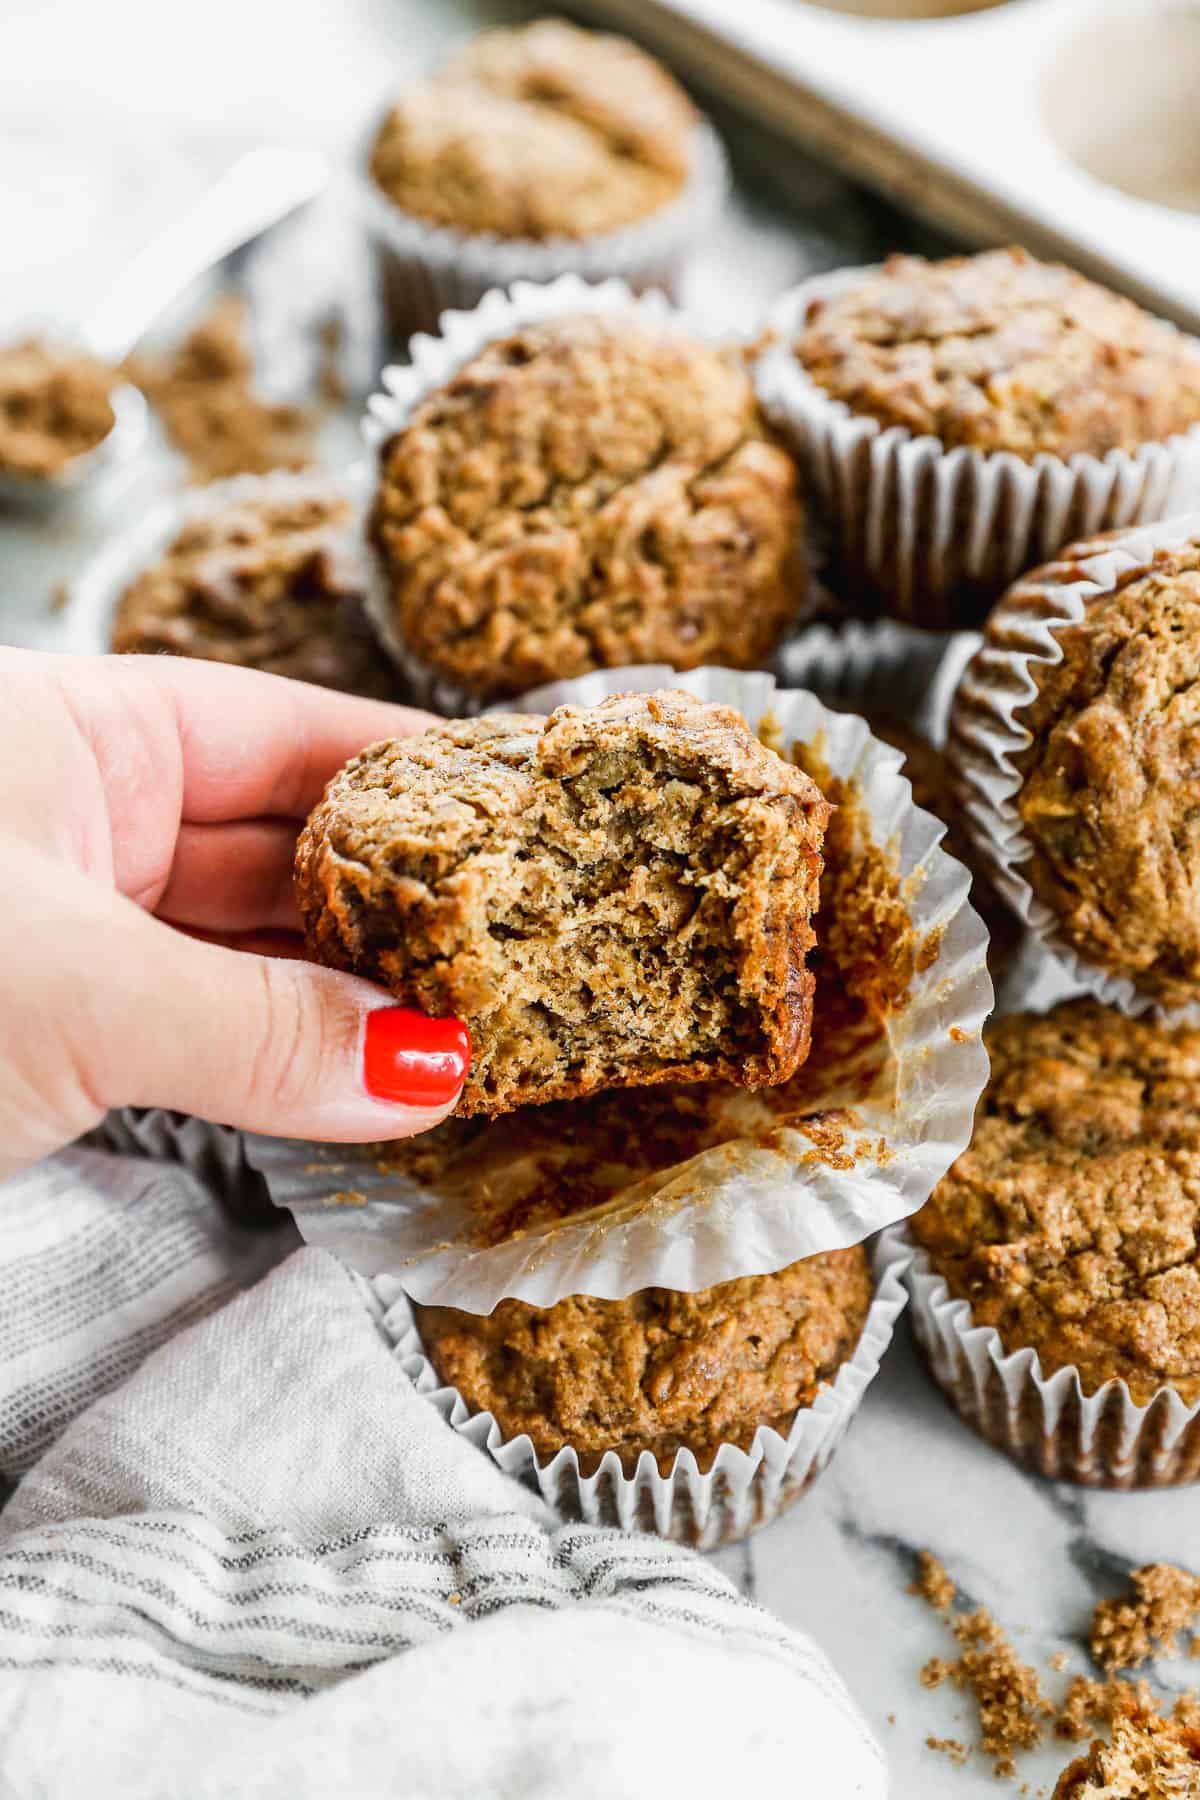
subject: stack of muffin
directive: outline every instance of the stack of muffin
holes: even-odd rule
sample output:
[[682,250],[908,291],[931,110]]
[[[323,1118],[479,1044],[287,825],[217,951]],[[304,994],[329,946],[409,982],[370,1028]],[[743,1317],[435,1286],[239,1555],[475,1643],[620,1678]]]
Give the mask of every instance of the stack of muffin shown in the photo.
[[[486,37],[387,114],[363,159],[364,204],[397,327],[430,326],[447,301],[472,309],[415,340],[367,424],[377,463],[360,560],[349,506],[333,483],[214,493],[121,599],[113,648],[216,656],[463,715],[545,683],[636,664],[802,669],[818,601],[810,544],[824,545],[821,576],[843,614],[875,618],[882,678],[848,700],[905,752],[921,804],[950,824],[1002,972],[1022,933],[1056,958],[1087,997],[998,1020],[974,1138],[912,1223],[915,1327],[936,1376],[972,1424],[1033,1467],[1085,1481],[1131,1485],[1193,1480],[1200,1466],[1200,1030],[1167,1017],[1200,997],[1200,516],[1178,515],[1200,457],[1200,344],[1072,271],[1005,250],[933,264],[909,257],[812,281],[778,304],[767,333],[720,345],[662,298],[629,291],[673,284],[720,197],[723,165],[711,134],[667,74],[630,46],[551,22]],[[628,1473],[647,1455],[666,1478],[685,1452],[703,1473],[724,1443],[747,1448],[763,1427],[784,1435],[855,1357],[872,1302],[872,1266],[861,1244],[690,1294],[645,1288],[615,1301],[575,1295],[541,1311],[510,1298],[486,1318],[436,1307],[415,1321],[422,1350],[467,1413],[492,1420],[491,1448],[527,1436],[538,1460],[573,1451],[584,1477],[611,1451]],[[890,676],[899,622],[916,633],[985,629],[955,698],[947,749],[913,736]],[[373,969],[408,995],[411,975]]]

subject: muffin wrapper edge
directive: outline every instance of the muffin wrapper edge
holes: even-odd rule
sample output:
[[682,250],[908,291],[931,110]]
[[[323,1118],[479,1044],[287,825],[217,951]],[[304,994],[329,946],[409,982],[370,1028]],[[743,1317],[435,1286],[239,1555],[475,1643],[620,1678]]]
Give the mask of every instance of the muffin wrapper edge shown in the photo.
[[556,1513],[568,1518],[629,1531],[645,1530],[707,1550],[740,1538],[772,1520],[806,1490],[831,1460],[879,1367],[907,1301],[903,1278],[910,1254],[902,1232],[884,1232],[871,1249],[875,1290],[858,1346],[811,1405],[799,1410],[786,1437],[768,1426],[760,1426],[748,1451],[729,1443],[721,1444],[708,1471],[701,1473],[691,1450],[680,1450],[670,1475],[661,1474],[653,1457],[644,1450],[633,1475],[626,1475],[616,1451],[607,1451],[595,1473],[584,1476],[576,1452],[568,1447],[541,1463],[528,1436],[506,1439],[491,1412],[472,1413],[458,1390],[443,1384],[424,1352],[410,1303],[397,1283],[385,1279],[374,1284],[387,1309],[382,1322],[405,1372],[458,1433],[486,1452],[507,1473],[536,1489]]
[[728,163],[718,134],[703,121],[694,130],[689,177],[677,199],[657,212],[618,230],[578,239],[514,240],[483,232],[470,233],[432,224],[402,210],[377,187],[367,169],[369,146],[380,123],[376,120],[352,171],[355,208],[371,239],[385,313],[398,340],[417,330],[431,330],[444,310],[473,308],[489,290],[519,281],[549,282],[568,272],[596,282],[615,275],[637,290],[676,288],[690,252],[703,240],[723,206],[729,186]]
[[[810,302],[835,297],[876,271],[869,267],[838,271],[806,281],[775,302],[767,324],[775,339],[757,363],[757,386],[764,410],[796,447],[838,542],[836,583],[843,599],[880,605],[896,617],[939,630],[972,623],[984,607],[1024,570],[1051,559],[1065,544],[1101,531],[1137,525],[1200,502],[1200,426],[1165,440],[1096,456],[1080,453],[1065,459],[1043,452],[1028,461],[1009,452],[985,453],[965,446],[947,450],[938,438],[883,425],[827,395],[802,367],[789,346]],[[972,597],[965,617],[961,594]]]
[[858,1243],[918,1209],[967,1142],[988,1066],[980,1034],[994,997],[986,965],[987,932],[967,900],[970,876],[938,846],[944,827],[913,804],[900,753],[872,737],[861,718],[829,711],[812,693],[780,690],[771,676],[710,669],[684,675],[651,665],[599,672],[537,690],[517,704],[544,713],[565,702],[590,705],[613,693],[674,687],[739,709],[753,728],[770,716],[785,746],[819,739],[832,774],[856,781],[871,841],[890,852],[916,937],[935,948],[887,1024],[895,1090],[855,1101],[841,1163],[814,1153],[813,1141],[794,1125],[770,1130],[765,1140],[757,1126],[626,1187],[607,1204],[480,1248],[471,1242],[471,1215],[461,1191],[443,1195],[346,1146],[320,1147],[267,1138],[249,1139],[251,1159],[265,1173],[276,1203],[290,1207],[307,1242],[335,1251],[363,1275],[396,1275],[416,1300],[484,1313],[507,1297],[546,1307],[575,1292],[616,1299],[649,1285],[692,1291],[738,1277],[772,1271],[813,1253]]
[[906,1227],[898,1227],[896,1237],[907,1242],[912,1254],[904,1276],[911,1300],[913,1331],[932,1374],[965,1422],[1013,1459],[1043,1476],[1095,1487],[1141,1489],[1186,1485],[1200,1479],[1200,1402],[1188,1407],[1170,1387],[1162,1387],[1146,1405],[1136,1404],[1124,1380],[1113,1379],[1091,1394],[1084,1394],[1076,1368],[1063,1367],[1046,1377],[1035,1349],[1027,1348],[1007,1354],[995,1328],[973,1324],[970,1303],[954,1296]]
[[1036,670],[1062,661],[1056,630],[1083,620],[1089,599],[1108,591],[1115,582],[1150,566],[1157,552],[1200,538],[1200,511],[1131,530],[1110,541],[1081,546],[1083,555],[1062,566],[1064,579],[1047,578],[1018,582],[993,610],[987,636],[969,662],[954,693],[947,746],[970,829],[988,865],[995,885],[1040,944],[1057,961],[1069,983],[1132,1016],[1156,1010],[1177,1021],[1200,1019],[1200,1002],[1168,1012],[1126,976],[1110,972],[1087,960],[1060,930],[1054,912],[1033,890],[1021,869],[1034,853],[1017,805],[1023,780],[1016,761],[1032,740],[1017,716],[1037,695]]

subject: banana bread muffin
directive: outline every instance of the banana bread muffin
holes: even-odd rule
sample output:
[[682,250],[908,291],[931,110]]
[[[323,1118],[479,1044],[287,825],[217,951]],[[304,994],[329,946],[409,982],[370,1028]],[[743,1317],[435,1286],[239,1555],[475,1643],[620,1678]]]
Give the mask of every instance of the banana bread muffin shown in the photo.
[[996,1021],[985,1035],[992,1062],[991,1079],[978,1109],[973,1140],[913,1220],[913,1233],[954,1296],[970,1303],[972,1325],[994,1327],[1006,1353],[1034,1348],[1046,1377],[1062,1367],[1074,1367],[1086,1394],[1119,1377],[1140,1406],[1166,1385],[1190,1405],[1200,1394],[1200,1030],[1171,1030],[1129,1017],[1090,999],[1062,1003],[1043,1017],[1020,1013]]
[[787,1080],[808,1052],[813,980],[805,966],[817,903],[827,805],[809,778],[760,745],[738,713],[679,693],[612,696],[592,709],[564,706],[550,716],[495,715],[368,748],[335,778],[301,836],[297,854],[297,893],[312,953],[319,961],[379,981],[404,1002],[467,1021],[472,1037],[472,1066],[457,1110],[493,1114],[620,1085],[723,1078],[751,1088]]
[[115,652],[169,653],[237,664],[374,697],[392,698],[398,690],[397,673],[371,632],[362,606],[363,570],[353,544],[353,510],[343,495],[329,484],[307,483],[232,496],[220,507],[205,508],[183,526],[160,557],[141,572],[121,595],[110,644]]
[[805,598],[807,579],[799,548],[801,515],[795,463],[764,431],[747,374],[739,359],[632,312],[626,315],[586,315],[532,324],[487,347],[419,405],[381,450],[378,487],[369,526],[386,589],[384,622],[401,657],[480,703],[599,667],[658,661],[681,670],[708,663],[750,669],[766,660]]
[[1200,1729],[1174,1718],[1132,1710],[1113,1719],[1111,1741],[1094,1740],[1086,1754],[1074,1760],[1061,1774],[1054,1790],[1053,1800],[1193,1800],[1200,1792]]
[[683,91],[663,67],[621,37],[590,32],[549,18],[524,27],[491,31],[475,39],[432,79],[403,95],[385,118],[370,149],[369,171],[378,188],[403,211],[440,226],[512,239],[581,238],[631,225],[675,200],[687,180],[697,115]]
[[37,339],[0,347],[0,469],[25,477],[46,478],[55,475],[74,457],[97,447],[116,420],[110,396],[117,378],[115,370],[83,352],[56,348]]
[[[1033,659],[1026,665],[1037,692],[1014,716],[1032,739],[1014,759],[1022,781],[1015,803],[1032,853],[1019,870],[1071,946],[1090,963],[1130,980],[1139,992],[1169,1007],[1184,1005],[1200,995],[1200,589],[1200,515],[1190,536],[1146,559],[1128,559],[1123,573],[1086,594],[1081,621],[1053,627],[1061,661]],[[1027,576],[990,621],[986,643],[1003,650],[1010,639],[1008,607],[1020,610],[1040,589],[1052,605],[1053,589],[1095,571],[1121,539],[1099,539],[1067,549],[1060,563]]]
[[540,1459],[548,1459],[566,1445],[577,1451],[583,1474],[593,1473],[606,1451],[614,1450],[630,1476],[644,1450],[669,1474],[679,1449],[690,1448],[704,1472],[724,1442],[748,1449],[760,1424],[786,1434],[798,1408],[809,1406],[856,1349],[873,1293],[867,1253],[858,1247],[817,1255],[773,1274],[736,1280],[691,1294],[649,1288],[618,1302],[577,1295],[544,1310],[508,1299],[486,1317],[438,1307],[414,1307],[423,1347],[442,1380],[459,1390],[471,1411],[490,1411],[507,1439],[528,1434]]
[[838,296],[814,303],[795,340],[794,352],[813,382],[856,414],[937,439],[947,448],[964,446],[987,452],[1006,451],[1027,460],[1044,451],[1064,459],[1081,451],[1095,456],[1166,438],[1200,421],[1200,346],[1168,324],[1066,267],[1038,262],[1021,250],[1009,249],[935,262],[898,255]]

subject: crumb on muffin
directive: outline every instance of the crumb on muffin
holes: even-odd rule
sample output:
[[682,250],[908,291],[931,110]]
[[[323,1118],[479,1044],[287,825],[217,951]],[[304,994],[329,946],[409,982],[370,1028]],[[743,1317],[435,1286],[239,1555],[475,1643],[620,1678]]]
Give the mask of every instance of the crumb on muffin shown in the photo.
[[370,151],[369,171],[378,188],[403,211],[434,224],[511,239],[582,238],[632,225],[675,200],[688,179],[696,114],[683,91],[663,67],[625,39],[546,18],[527,26],[491,31],[476,38],[429,80],[401,96],[381,125]]
[[241,665],[342,690],[385,698],[396,693],[396,672],[370,630],[362,607],[363,571],[352,542],[353,508],[332,484],[306,482],[291,489],[236,497],[185,522],[161,555],[136,576],[120,597],[110,643],[113,652],[166,653]]
[[969,1301],[973,1324],[995,1328],[1007,1353],[1032,1347],[1046,1376],[1063,1367],[1076,1368],[1085,1394],[1119,1377],[1139,1405],[1168,1385],[1189,1405],[1200,1395],[1200,1029],[1161,1027],[1087,999],[1061,1003],[1044,1016],[1017,1013],[994,1022],[984,1036],[991,1058],[991,1078],[977,1110],[973,1139],[913,1221],[913,1232],[954,1297]]
[[0,347],[0,468],[20,476],[46,479],[59,473],[72,459],[96,447],[106,437],[116,420],[110,395],[117,378],[115,370],[82,351],[56,347],[39,340],[31,339]]
[[[1170,1007],[1187,1004],[1200,988],[1200,536],[1128,571],[1106,591],[1087,598],[1083,620],[1054,629],[1062,660],[1034,662],[1035,697],[1014,715],[1032,741],[1016,759],[1022,778],[1016,804],[1033,853],[1021,870],[1068,940],[1085,959],[1132,981],[1139,991]],[[1119,539],[1100,539],[1066,549],[1059,562],[1026,578],[1029,585],[1078,579],[1081,565]],[[988,640],[1003,639],[1003,609]],[[1020,605],[1025,582],[1010,597]]]
[[473,1060],[458,1111],[497,1114],[523,1104],[581,1097],[602,1087],[723,1078],[751,1088],[788,1079],[809,1049],[813,979],[807,968],[829,808],[808,777],[764,748],[735,711],[678,693],[612,696],[593,708],[562,707],[549,717],[496,714],[368,748],[335,777],[300,838],[296,891],[316,959],[379,981],[406,1003],[467,1021]]
[[1170,325],[1065,266],[1041,263],[1017,248],[934,262],[899,254],[838,295],[814,300],[795,338],[794,353],[813,382],[850,411],[953,446],[1031,458],[1043,452],[1066,458],[1080,452],[1098,456],[1170,437],[1200,422],[1200,345]]
[[486,1317],[438,1307],[415,1307],[423,1347],[441,1378],[457,1388],[472,1411],[491,1411],[506,1439],[528,1434],[541,1460],[568,1445],[577,1452],[584,1475],[594,1472],[606,1451],[616,1451],[628,1476],[634,1474],[639,1454],[648,1452],[668,1475],[679,1450],[688,1447],[706,1472],[723,1442],[748,1449],[760,1424],[786,1434],[798,1409],[809,1406],[856,1349],[872,1298],[872,1282],[866,1252],[860,1247],[816,1255],[773,1274],[739,1279],[692,1294],[649,1288],[617,1302],[576,1295],[544,1310],[508,1299]]
[[657,661],[681,670],[709,663],[753,669],[767,658],[806,598],[796,464],[764,431],[746,370],[737,358],[633,313],[616,316],[586,315],[529,325],[485,348],[417,406],[407,424],[384,445],[369,532],[382,564],[396,637],[415,662],[479,699],[495,699],[596,668]]

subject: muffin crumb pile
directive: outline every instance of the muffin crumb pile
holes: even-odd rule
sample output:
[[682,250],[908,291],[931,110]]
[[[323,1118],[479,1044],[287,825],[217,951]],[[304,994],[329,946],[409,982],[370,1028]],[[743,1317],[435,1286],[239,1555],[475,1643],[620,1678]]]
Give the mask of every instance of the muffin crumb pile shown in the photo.
[[116,377],[114,370],[82,351],[62,349],[34,339],[0,347],[0,469],[25,477],[46,479],[60,472],[70,460],[98,446],[116,420],[110,396]]
[[1159,1656],[1175,1655],[1181,1634],[1191,1636],[1200,1628],[1200,1578],[1174,1565],[1154,1564],[1134,1570],[1130,1577],[1133,1595],[1102,1602],[1095,1611],[1090,1643],[1093,1657],[1103,1669],[1134,1668]]

